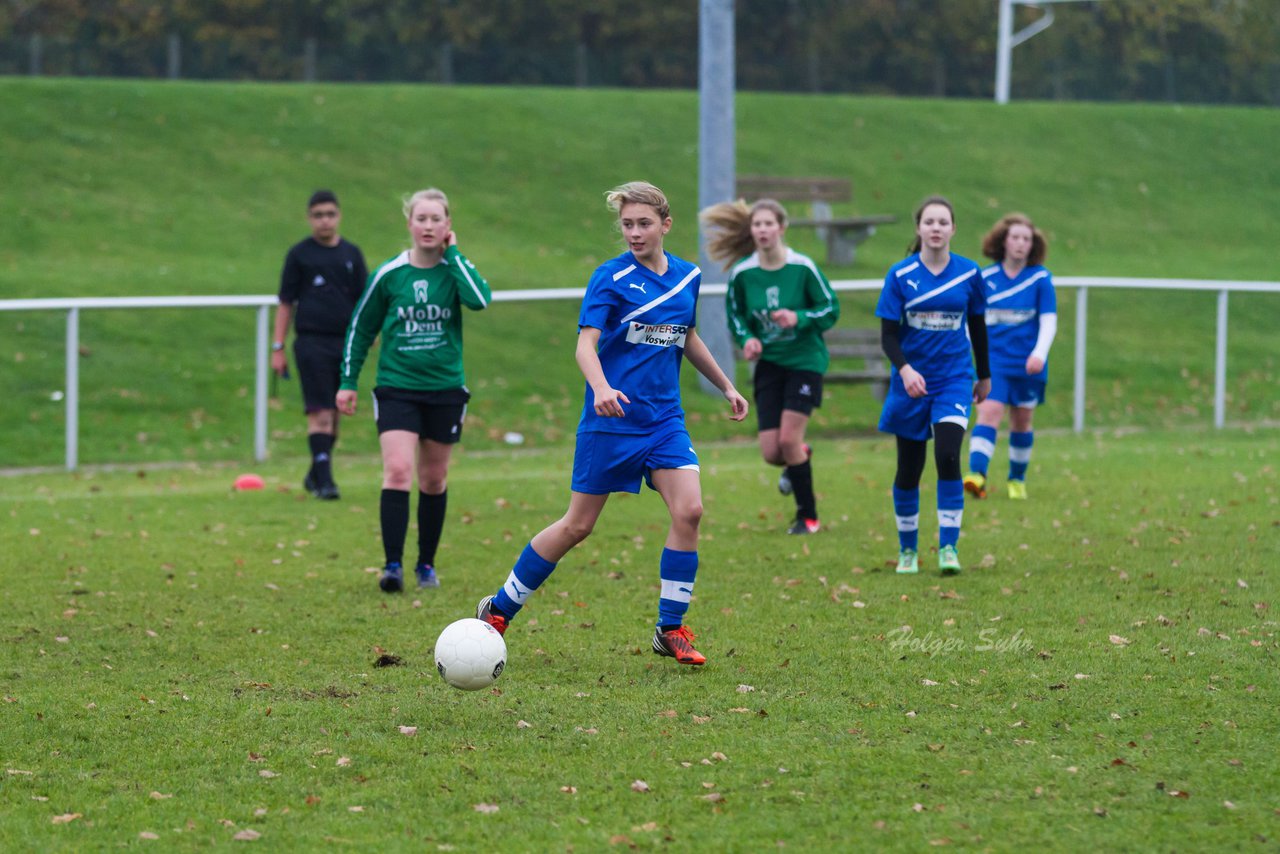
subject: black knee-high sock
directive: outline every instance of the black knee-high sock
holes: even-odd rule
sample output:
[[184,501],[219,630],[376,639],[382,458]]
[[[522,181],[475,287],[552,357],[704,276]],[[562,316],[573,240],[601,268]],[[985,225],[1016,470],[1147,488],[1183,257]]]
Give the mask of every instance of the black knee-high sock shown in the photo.
[[311,471],[315,481],[321,485],[330,482],[332,478],[331,461],[331,452],[334,445],[335,438],[332,434],[320,433],[312,433],[307,436],[312,459]]
[[447,502],[447,490],[438,495],[433,495],[420,491],[417,512],[419,553],[418,563],[434,567],[436,552],[441,536],[445,519]]
[[410,504],[408,491],[387,489],[381,490],[380,509],[380,518],[386,563],[402,563],[404,544],[408,530]]
[[797,508],[797,517],[805,519],[817,519],[816,500],[814,495],[811,462],[807,460],[800,464],[788,466],[786,472],[792,483],[793,493]]

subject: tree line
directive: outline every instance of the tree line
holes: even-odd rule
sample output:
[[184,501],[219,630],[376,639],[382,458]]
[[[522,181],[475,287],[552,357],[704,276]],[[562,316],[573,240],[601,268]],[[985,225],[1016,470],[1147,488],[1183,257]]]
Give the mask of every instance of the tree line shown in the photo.
[[[168,76],[220,79],[451,82],[538,85],[696,87],[698,69],[698,2],[634,4],[613,0],[162,0],[3,0],[0,4],[0,73]],[[1054,24],[1013,51],[1014,98],[1169,101],[1208,103],[1280,104],[1280,4],[1273,0],[1088,0],[1053,5]],[[993,94],[997,0],[736,0],[737,77],[740,89],[986,98]],[[1018,5],[1014,29],[1025,27],[1046,12]]]

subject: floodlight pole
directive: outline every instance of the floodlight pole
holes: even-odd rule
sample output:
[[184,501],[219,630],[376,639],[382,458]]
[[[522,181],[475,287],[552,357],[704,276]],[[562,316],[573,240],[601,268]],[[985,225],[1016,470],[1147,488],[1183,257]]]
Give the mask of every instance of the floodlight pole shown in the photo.
[[[1050,4],[1062,2],[1092,2],[1092,0],[999,0],[995,93],[995,101],[999,104],[1007,104],[1009,99],[1011,72],[1011,56],[1013,48],[1048,28],[1054,22],[1054,14]],[[1038,8],[1043,7],[1044,16],[1016,33],[1013,32],[1014,6],[1020,4]]]
[[[700,0],[699,35],[699,168],[698,203],[699,210],[716,203],[733,199],[735,185],[735,91],[734,0]],[[732,380],[735,376],[733,351],[723,299],[718,296],[700,300],[698,311],[698,333],[721,368]],[[725,283],[727,279],[720,267],[707,256],[704,237],[699,229],[699,265],[703,272],[703,284]],[[702,376],[702,387],[705,391],[720,393]],[[697,229],[696,211],[687,217]]]

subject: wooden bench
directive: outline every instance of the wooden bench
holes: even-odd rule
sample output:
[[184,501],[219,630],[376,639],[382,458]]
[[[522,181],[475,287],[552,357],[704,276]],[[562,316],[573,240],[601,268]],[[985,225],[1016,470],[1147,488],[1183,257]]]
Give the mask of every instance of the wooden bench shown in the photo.
[[[824,384],[868,384],[876,400],[882,400],[887,393],[890,376],[889,364],[880,346],[880,329],[833,327],[823,334],[831,359],[828,370],[824,376]],[[743,360],[742,351],[735,348],[736,359]],[[749,370],[753,375],[756,363],[751,361]]]
[[887,393],[890,376],[890,367],[881,347],[879,328],[859,328],[833,327],[823,335],[831,357],[831,364],[824,377],[824,384],[869,384],[876,399],[882,400]]
[[781,202],[796,201],[807,202],[810,206],[810,217],[790,218],[789,226],[814,228],[816,233],[827,245],[827,264],[841,266],[853,265],[857,246],[874,234],[877,226],[896,222],[896,217],[889,215],[878,215],[837,217],[832,214],[831,204],[849,202],[852,197],[851,181],[843,178],[742,175],[737,178],[737,195],[751,202],[763,198],[771,198]]

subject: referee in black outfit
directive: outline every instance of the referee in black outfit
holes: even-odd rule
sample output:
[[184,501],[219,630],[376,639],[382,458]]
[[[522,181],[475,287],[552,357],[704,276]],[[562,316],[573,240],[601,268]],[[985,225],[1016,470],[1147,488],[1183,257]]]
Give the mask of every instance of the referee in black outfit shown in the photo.
[[288,376],[285,342],[291,324],[295,327],[294,356],[302,390],[312,462],[303,487],[320,499],[335,500],[340,496],[332,475],[331,454],[339,430],[336,398],[345,332],[369,273],[360,248],[339,236],[341,213],[336,195],[331,190],[315,190],[308,202],[308,219],[312,234],[289,249],[282,271],[272,347],[272,369],[277,375]]

